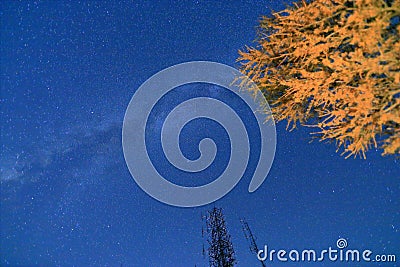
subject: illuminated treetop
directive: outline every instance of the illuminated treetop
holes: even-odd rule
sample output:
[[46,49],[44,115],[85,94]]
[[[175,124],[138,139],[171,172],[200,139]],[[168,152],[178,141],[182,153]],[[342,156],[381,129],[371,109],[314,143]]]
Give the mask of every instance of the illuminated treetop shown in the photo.
[[[264,93],[272,109],[274,118],[278,121],[286,119],[293,129],[297,123],[319,128],[318,135],[321,140],[337,141],[338,148],[344,147],[343,154],[365,156],[365,152],[372,147],[383,147],[383,154],[400,154],[400,24],[400,0],[389,1],[379,0],[314,0],[316,1],[296,3],[281,12],[273,13],[273,17],[262,17],[258,34],[258,46],[254,48],[247,47],[244,51],[240,51],[241,71],[252,79]],[[242,84],[247,82],[243,79]]]

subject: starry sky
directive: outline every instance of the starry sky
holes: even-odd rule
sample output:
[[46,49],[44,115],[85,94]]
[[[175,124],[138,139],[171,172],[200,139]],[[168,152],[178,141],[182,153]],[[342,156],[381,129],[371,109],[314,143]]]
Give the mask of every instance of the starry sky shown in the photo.
[[[284,1],[236,1],[232,2],[196,1],[122,1],[1,1],[1,51],[1,160],[0,164],[1,198],[1,233],[0,266],[195,266],[208,266],[202,254],[203,243],[201,214],[215,206],[223,207],[239,266],[259,266],[256,256],[250,252],[238,218],[245,217],[257,238],[260,247],[266,244],[277,249],[321,249],[335,245],[338,238],[346,238],[351,248],[370,249],[377,253],[400,254],[400,164],[396,157],[382,157],[379,150],[371,150],[365,159],[345,159],[338,154],[334,145],[311,140],[310,129],[302,128],[287,133],[284,122],[277,124],[277,149],[274,163],[266,181],[255,193],[249,194],[247,190],[252,175],[248,173],[230,193],[213,204],[196,208],[176,208],[156,201],[138,187],[127,169],[122,152],[121,135],[124,112],[135,90],[148,78],[159,71],[174,64],[196,60],[209,60],[237,67],[238,50],[253,44],[259,17],[284,8]],[[193,138],[198,132],[193,125],[180,139],[188,155],[195,153]],[[218,90],[214,87],[204,89],[204,84],[190,89]],[[214,137],[223,141],[226,135],[222,132]],[[312,265],[336,265],[326,262]],[[268,266],[284,266],[278,262]]]

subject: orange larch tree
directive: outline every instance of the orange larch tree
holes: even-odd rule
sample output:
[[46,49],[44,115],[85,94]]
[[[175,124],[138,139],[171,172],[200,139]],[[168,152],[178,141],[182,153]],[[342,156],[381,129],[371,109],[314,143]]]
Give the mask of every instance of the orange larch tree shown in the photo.
[[[296,3],[281,12],[273,13],[271,17],[263,17],[260,23],[256,48],[246,47],[245,51],[239,51],[242,74],[249,76],[262,91],[271,106],[272,114],[277,121],[287,120],[292,129],[298,124],[318,128],[316,132],[321,140],[337,141],[338,148],[343,148],[343,154],[365,157],[365,153],[370,147],[383,148],[383,154],[400,154],[400,22],[400,0],[316,0]],[[242,79],[240,83],[249,89],[246,79]]]

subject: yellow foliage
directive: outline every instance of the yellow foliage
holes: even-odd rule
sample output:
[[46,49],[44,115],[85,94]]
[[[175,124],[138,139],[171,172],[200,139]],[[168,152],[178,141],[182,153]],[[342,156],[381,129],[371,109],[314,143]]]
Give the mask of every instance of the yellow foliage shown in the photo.
[[274,13],[272,17],[263,17],[260,23],[257,48],[248,47],[243,51],[239,51],[242,73],[248,76],[258,85],[271,105],[273,115],[276,120],[286,120],[295,127],[297,123],[316,127],[321,140],[337,141],[338,148],[344,147],[343,154],[365,156],[365,152],[372,147],[383,147],[383,154],[400,154],[400,41],[399,32],[400,0],[315,0],[310,2],[303,1],[280,12]]

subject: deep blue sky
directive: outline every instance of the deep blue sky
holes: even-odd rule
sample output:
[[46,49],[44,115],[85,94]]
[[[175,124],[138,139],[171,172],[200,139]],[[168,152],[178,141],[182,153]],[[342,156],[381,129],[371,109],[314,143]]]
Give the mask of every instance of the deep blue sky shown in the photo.
[[[244,177],[236,188],[221,200],[205,207],[185,209],[168,206],[149,197],[133,181],[124,162],[121,144],[121,129],[124,112],[135,90],[153,74],[171,65],[191,60],[209,60],[236,66],[237,50],[253,43],[259,16],[284,7],[279,1],[237,1],[227,4],[199,1],[145,3],[141,1],[116,3],[111,2],[1,1],[1,8],[1,215],[1,236],[0,265],[23,266],[187,266],[207,266],[202,256],[201,213],[215,206],[223,207],[240,266],[258,266],[255,256],[250,253],[240,227],[239,218],[246,217],[260,244],[267,244],[273,248],[296,249],[334,247],[339,236],[346,238],[351,248],[370,249],[377,253],[391,253],[400,258],[400,169],[398,159],[380,156],[381,151],[369,151],[367,160],[345,159],[335,152],[334,144],[310,143],[309,130],[303,128],[287,133],[284,122],[277,125],[277,150],[273,167],[263,185],[253,195],[246,192],[251,177]],[[190,138],[185,138],[182,145],[191,148]]]

